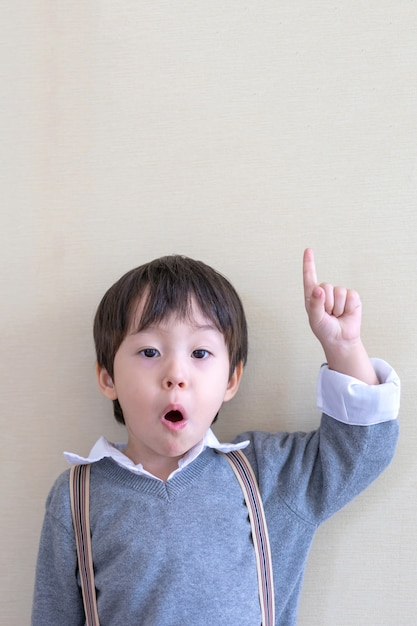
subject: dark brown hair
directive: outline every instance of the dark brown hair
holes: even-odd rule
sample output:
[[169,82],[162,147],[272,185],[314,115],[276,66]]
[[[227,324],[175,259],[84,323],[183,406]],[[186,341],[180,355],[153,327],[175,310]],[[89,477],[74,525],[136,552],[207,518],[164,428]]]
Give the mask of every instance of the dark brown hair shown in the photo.
[[[160,322],[173,313],[183,318],[190,316],[193,298],[204,316],[208,318],[224,336],[229,355],[231,376],[235,368],[241,361],[244,366],[247,359],[248,344],[246,319],[241,301],[235,289],[227,279],[214,269],[202,262],[184,256],[172,255],[162,257],[145,264],[126,273],[107,291],[100,303],[94,319],[94,338],[98,365],[106,370],[113,379],[114,373],[113,365],[116,352],[135,320],[135,316],[139,302],[144,302],[140,320],[137,321],[138,331]],[[117,421],[124,423],[123,413],[118,400],[114,400],[114,413]]]

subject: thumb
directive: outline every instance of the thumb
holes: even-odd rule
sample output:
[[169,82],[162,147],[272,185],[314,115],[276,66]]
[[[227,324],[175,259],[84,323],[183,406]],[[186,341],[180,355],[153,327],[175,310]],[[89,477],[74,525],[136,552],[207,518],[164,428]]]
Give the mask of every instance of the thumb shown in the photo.
[[320,286],[316,285],[312,290],[311,294],[306,303],[306,306],[310,324],[313,329],[317,327],[320,323],[322,319],[325,312],[325,291]]

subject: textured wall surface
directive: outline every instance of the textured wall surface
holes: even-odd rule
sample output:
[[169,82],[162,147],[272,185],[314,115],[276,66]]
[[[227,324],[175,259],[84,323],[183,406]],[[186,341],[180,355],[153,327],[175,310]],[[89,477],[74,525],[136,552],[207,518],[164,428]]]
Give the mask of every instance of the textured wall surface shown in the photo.
[[2,3],[0,10],[1,237],[0,258],[2,491],[0,597],[2,625],[19,626],[29,623],[35,560],[46,495],[58,473],[64,469],[63,449],[86,454],[100,433],[120,442],[125,434],[112,418],[110,407],[96,389],[91,325],[95,309],[105,289],[128,269],[156,256],[175,252],[195,256],[213,265],[232,280],[245,302],[250,328],[250,358],[239,395],[223,410],[215,431],[224,440],[247,428],[308,430],[316,427],[315,385],[323,354],[309,330],[303,306],[300,256],[307,245],[315,249],[320,279],[357,288],[364,303],[363,337],[371,355],[386,358],[402,378],[401,436],[396,458],[381,479],[319,530],[309,559],[300,609],[299,626],[411,626],[416,623],[417,547],[416,511],[417,493],[416,357],[417,177],[417,3],[412,1],[348,2],[210,1],[178,2],[38,1]]

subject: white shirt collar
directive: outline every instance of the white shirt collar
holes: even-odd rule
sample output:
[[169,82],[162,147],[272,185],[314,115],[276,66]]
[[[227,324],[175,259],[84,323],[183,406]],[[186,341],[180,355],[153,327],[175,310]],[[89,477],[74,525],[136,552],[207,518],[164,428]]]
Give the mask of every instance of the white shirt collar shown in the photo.
[[[150,477],[159,480],[161,480],[143,468],[142,464],[135,465],[123,452],[127,444],[114,444],[108,441],[105,437],[100,437],[91,450],[88,457],[83,457],[73,453],[68,452],[64,452],[65,459],[72,465],[79,464],[90,464],[107,457],[111,458],[119,465],[136,474]],[[226,452],[246,448],[250,441],[246,441],[235,444],[229,443],[220,443],[211,429],[209,429],[204,438],[186,453],[183,458],[179,460],[178,468],[172,472],[168,478],[169,479],[189,464],[200,455],[206,447],[211,448],[222,452]]]

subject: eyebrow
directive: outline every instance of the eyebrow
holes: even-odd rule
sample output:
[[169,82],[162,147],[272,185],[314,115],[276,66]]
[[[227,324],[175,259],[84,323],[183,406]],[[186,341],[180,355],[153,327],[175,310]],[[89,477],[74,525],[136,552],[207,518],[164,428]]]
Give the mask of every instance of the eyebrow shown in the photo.
[[[197,331],[211,331],[221,332],[214,323],[200,324],[194,322],[190,322],[190,326]],[[160,330],[163,332],[168,332],[159,324],[150,325],[145,328],[139,329],[134,329],[132,332],[128,333],[128,336],[133,336],[138,334],[144,332],[155,330]]]
[[194,323],[190,324],[197,330],[209,330],[207,331],[214,330],[219,331],[219,330],[213,323],[209,324],[198,324],[194,322]]

